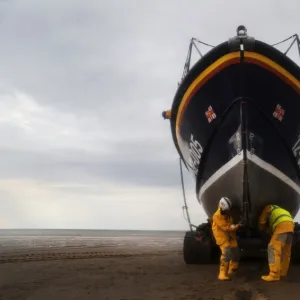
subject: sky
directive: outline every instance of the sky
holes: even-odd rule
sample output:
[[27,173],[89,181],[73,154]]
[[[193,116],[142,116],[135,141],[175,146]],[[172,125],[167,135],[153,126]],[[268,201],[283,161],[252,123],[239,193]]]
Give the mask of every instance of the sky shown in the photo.
[[[190,39],[194,37],[215,46],[235,35],[237,26],[242,24],[247,27],[249,35],[272,44],[300,31],[299,6],[299,0],[279,1],[272,0],[234,1],[198,0],[182,1],[110,0],[0,0],[0,228],[67,228],[187,230],[188,226],[182,214],[183,200],[181,186],[178,154],[174,146],[168,121],[162,119],[161,112],[170,108],[182,73]],[[193,175],[184,170],[188,203],[193,224],[201,224],[207,217],[196,199]],[[297,53],[294,49],[290,56],[299,64]],[[204,53],[210,49],[204,46],[200,48]]]

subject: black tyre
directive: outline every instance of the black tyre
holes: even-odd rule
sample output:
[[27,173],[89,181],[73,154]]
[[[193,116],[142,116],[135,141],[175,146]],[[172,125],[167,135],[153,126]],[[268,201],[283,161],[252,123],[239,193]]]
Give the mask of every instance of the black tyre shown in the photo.
[[214,264],[219,264],[220,262],[221,251],[218,245],[214,244],[213,245],[211,249],[211,263]]
[[296,223],[294,234],[294,241],[293,246],[291,252],[291,263],[294,264],[300,264],[300,227],[298,223]]
[[212,248],[210,236],[206,236],[208,235],[204,233],[206,232],[192,231],[194,232],[188,231],[190,232],[186,232],[184,239],[183,252],[184,260],[186,264],[208,264],[212,262],[211,256],[212,254]]
[[300,245],[299,243],[297,244],[292,247],[291,254],[291,263],[294,264],[299,264],[300,262]]

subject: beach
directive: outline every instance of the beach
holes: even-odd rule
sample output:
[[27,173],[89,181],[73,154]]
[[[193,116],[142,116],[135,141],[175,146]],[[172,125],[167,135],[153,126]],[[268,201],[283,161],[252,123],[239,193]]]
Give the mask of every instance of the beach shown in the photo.
[[269,283],[260,280],[261,275],[268,271],[267,261],[263,258],[242,259],[240,269],[233,280],[228,282],[221,282],[217,280],[219,264],[203,265],[186,265],[183,260],[182,247],[184,232],[155,232],[83,231],[23,232],[0,233],[0,300],[17,299],[43,300],[54,299],[100,299],[115,300],[160,299],[185,300],[189,299],[204,300],[239,299],[243,300],[260,299],[298,299],[300,290],[300,267],[296,265],[291,267],[288,277],[285,281]]

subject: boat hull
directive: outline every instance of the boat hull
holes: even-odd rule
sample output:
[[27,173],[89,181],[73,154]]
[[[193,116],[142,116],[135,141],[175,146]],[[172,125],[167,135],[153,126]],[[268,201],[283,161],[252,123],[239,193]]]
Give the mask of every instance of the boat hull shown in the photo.
[[[251,197],[250,218],[250,225],[254,228],[258,223],[258,218],[263,208],[268,204],[275,203],[287,209],[295,216],[299,210],[300,196],[300,189],[298,185],[283,173],[279,171],[271,165],[262,160],[257,156],[247,150],[248,165],[249,193]],[[242,154],[235,156],[210,177],[201,187],[197,198],[200,199],[204,209],[210,217],[213,214],[218,204],[218,200],[224,195],[230,198],[237,209],[235,212],[235,222],[239,221],[242,214],[243,202],[243,172],[244,168]]]
[[223,43],[204,56],[191,70],[180,85],[173,101],[171,119],[171,126],[174,143],[186,166],[194,175],[196,183],[196,195],[209,217],[216,211],[220,197],[226,196],[232,199],[238,212],[237,217],[246,214],[252,227],[256,227],[260,211],[268,204],[277,204],[289,210],[294,217],[300,208],[299,167],[299,153],[298,144],[300,132],[300,70],[295,63],[279,51],[260,41],[253,41],[242,51],[233,47],[229,42]]

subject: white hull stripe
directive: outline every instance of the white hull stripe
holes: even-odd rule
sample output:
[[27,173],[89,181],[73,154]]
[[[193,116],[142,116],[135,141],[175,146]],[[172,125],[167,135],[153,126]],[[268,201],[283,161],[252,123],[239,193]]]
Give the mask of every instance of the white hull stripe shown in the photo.
[[273,175],[278,178],[285,183],[295,190],[299,195],[300,193],[300,187],[291,179],[279,170],[272,165],[266,162],[257,156],[253,154],[252,154],[248,151],[247,150],[247,155],[248,159],[263,169],[267,171]]
[[[296,183],[283,173],[279,170],[270,164],[266,162],[254,154],[251,154],[247,149],[247,158],[254,163],[263,169],[281,180],[292,188],[300,195],[300,188]],[[242,152],[234,157],[225,164],[208,179],[203,185],[200,189],[198,193],[198,201],[202,196],[208,188],[212,185],[221,177],[238,164],[243,159]]]
[[237,165],[243,158],[241,151],[240,154],[239,154],[235,156],[220,168],[206,181],[200,189],[198,199],[201,199],[203,193],[215,182],[221,177],[225,174],[231,169]]

